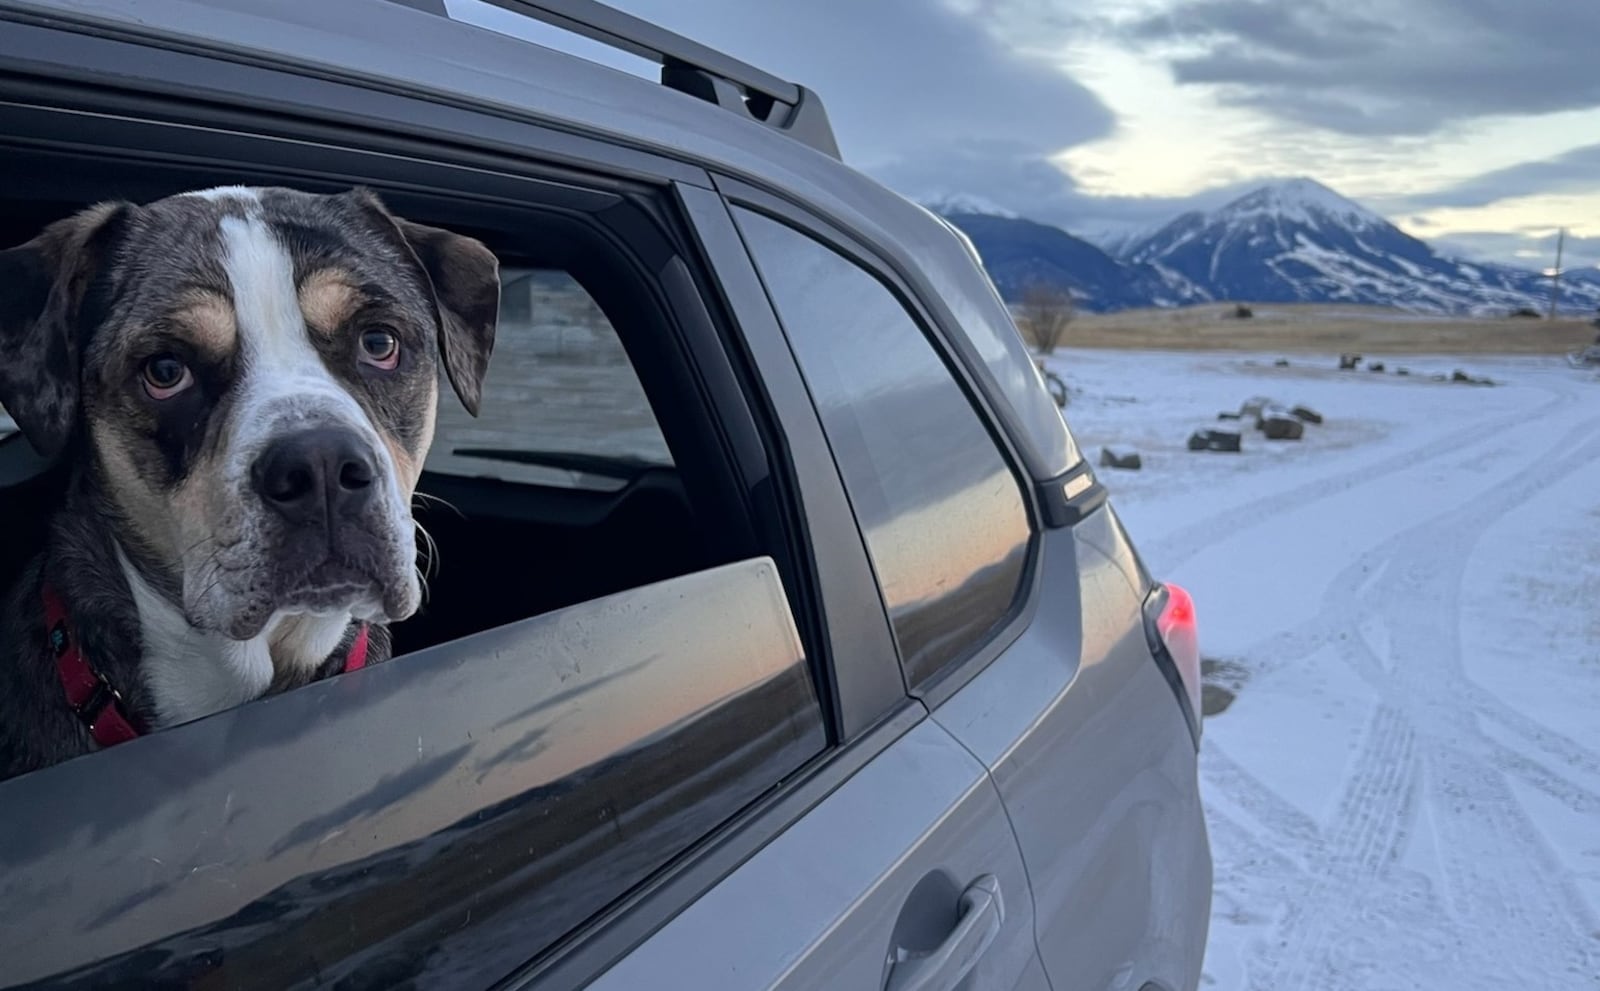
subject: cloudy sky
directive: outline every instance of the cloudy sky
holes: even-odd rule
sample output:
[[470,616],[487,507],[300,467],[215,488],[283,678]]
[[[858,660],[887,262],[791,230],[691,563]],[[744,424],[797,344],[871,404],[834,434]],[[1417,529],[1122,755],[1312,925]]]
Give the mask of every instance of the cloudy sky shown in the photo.
[[[1152,226],[1189,207],[1219,204],[1264,179],[1306,174],[1389,216],[1407,230],[1457,254],[1540,268],[1552,263],[1556,227],[1567,226],[1569,263],[1600,265],[1600,2],[1592,0],[877,0],[610,0],[614,4],[817,90],[827,104],[846,159],[911,197],[964,192],[1090,236]],[[449,0],[457,16],[526,32],[476,0]],[[649,66],[563,41],[559,47],[648,73]]]

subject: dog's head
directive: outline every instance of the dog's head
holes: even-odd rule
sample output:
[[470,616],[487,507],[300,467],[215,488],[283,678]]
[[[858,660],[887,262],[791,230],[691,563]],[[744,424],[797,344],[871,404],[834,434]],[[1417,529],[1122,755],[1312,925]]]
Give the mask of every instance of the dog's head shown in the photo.
[[71,449],[95,478],[131,555],[178,602],[192,626],[239,640],[255,638],[279,617],[308,613],[395,622],[412,614],[421,600],[410,499],[433,434],[440,366],[468,411],[476,414],[499,308],[497,258],[478,240],[397,218],[364,189],[336,195],[230,187],[171,197],[145,205],[102,204],[49,227],[29,243],[0,253],[0,402],[41,454]]

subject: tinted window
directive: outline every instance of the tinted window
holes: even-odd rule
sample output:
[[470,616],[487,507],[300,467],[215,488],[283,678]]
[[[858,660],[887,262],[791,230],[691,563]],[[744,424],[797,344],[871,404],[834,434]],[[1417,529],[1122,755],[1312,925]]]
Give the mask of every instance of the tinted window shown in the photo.
[[226,712],[0,785],[0,896],[9,913],[0,935],[2,983],[50,980],[51,987],[488,987],[662,867],[824,747],[820,711],[775,564],[764,556],[637,589],[485,633],[469,649],[427,652]]
[[877,278],[833,250],[781,223],[745,210],[735,211],[819,410],[882,587],[909,680],[918,684],[977,647],[1010,610],[1025,563],[1029,528],[1022,497],[1007,464],[967,398],[913,317]]
[[970,239],[953,225],[924,210],[947,234],[934,232],[917,243],[926,271],[993,379],[998,391],[997,400],[1011,408],[1025,444],[1023,451],[1041,477],[1056,477],[1082,461],[1081,455],[1024,342]]
[[[672,466],[672,458],[646,396],[615,329],[590,294],[571,275],[560,269],[509,267],[502,269],[502,307],[493,357],[485,383],[481,413],[476,419],[446,395],[440,405],[435,441],[425,466],[429,471],[543,485],[611,491],[622,488],[633,465]],[[622,467],[621,475],[608,471],[608,461]]]

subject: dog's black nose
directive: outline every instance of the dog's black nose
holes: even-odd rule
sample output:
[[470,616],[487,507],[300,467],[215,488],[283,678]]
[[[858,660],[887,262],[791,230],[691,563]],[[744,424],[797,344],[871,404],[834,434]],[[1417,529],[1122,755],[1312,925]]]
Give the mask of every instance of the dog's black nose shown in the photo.
[[356,515],[371,501],[377,469],[369,447],[355,431],[339,428],[318,428],[286,435],[273,441],[255,461],[252,471],[253,484],[265,503],[295,526],[307,526]]

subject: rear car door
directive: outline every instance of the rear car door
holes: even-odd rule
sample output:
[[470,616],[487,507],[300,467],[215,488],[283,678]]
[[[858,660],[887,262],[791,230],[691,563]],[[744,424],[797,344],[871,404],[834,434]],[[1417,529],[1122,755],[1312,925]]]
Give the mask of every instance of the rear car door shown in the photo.
[[[1040,956],[1055,987],[1192,987],[1199,974],[1209,914],[1210,860],[1198,795],[1194,723],[1168,658],[1153,650],[1146,612],[1157,593],[1088,467],[1074,456],[1063,478],[1037,485],[955,349],[924,301],[937,294],[917,291],[856,238],[737,182],[726,182],[734,216],[768,290],[814,400],[867,542],[910,692],[930,708],[935,721],[991,771],[1030,874]],[[965,275],[991,297],[964,301],[967,312],[999,303],[972,257]],[[963,257],[958,237],[936,227],[928,233]],[[1010,380],[1044,392],[1035,375]],[[960,292],[961,279],[945,278],[940,290]]]
[[[1032,899],[1018,849],[987,769],[915,702],[880,724],[855,726],[867,713],[840,713],[842,734],[860,733],[858,748],[887,737],[888,741],[784,830],[646,940],[631,949],[589,986],[612,991],[640,988],[733,988],[1048,989],[1034,943]],[[718,276],[721,293],[782,423],[797,469],[831,477],[834,470],[822,429],[755,270],[721,199],[709,190],[680,185],[677,193]],[[858,659],[843,649],[834,658],[835,677],[846,681]]]

